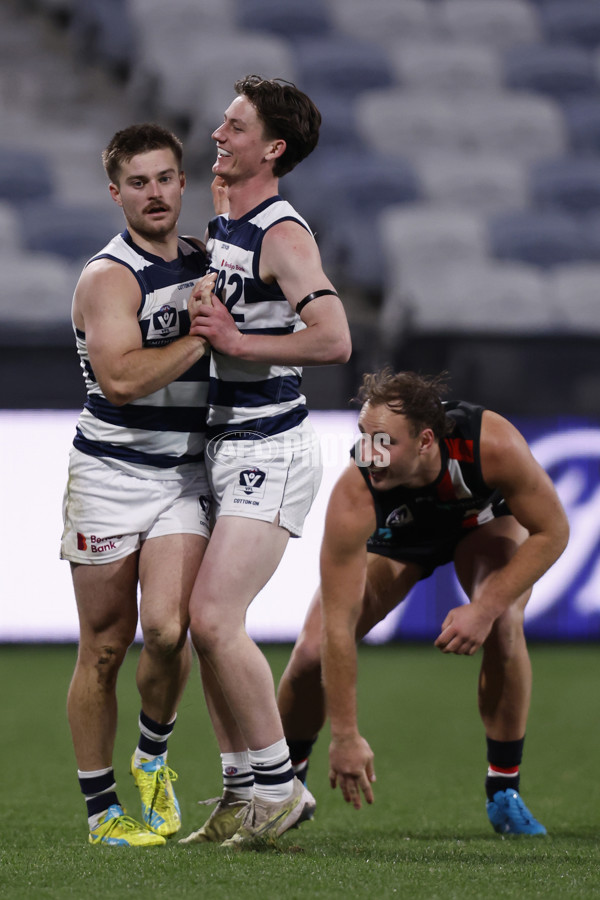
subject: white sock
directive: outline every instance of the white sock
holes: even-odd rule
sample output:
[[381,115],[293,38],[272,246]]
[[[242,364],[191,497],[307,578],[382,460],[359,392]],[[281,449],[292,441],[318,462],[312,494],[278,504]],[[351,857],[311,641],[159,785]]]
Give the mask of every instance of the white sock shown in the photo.
[[241,799],[246,800],[251,800],[253,795],[254,781],[254,775],[250,764],[248,752],[235,752],[221,753],[223,781],[224,789],[232,792]]
[[284,738],[274,744],[261,750],[249,750],[248,754],[250,763],[254,774],[254,796],[273,802],[281,801],[290,797],[293,791],[293,772],[287,742]]
[[166,764],[168,754],[168,750],[166,750],[162,753],[156,756],[144,751],[141,751],[139,747],[136,747],[134,754],[134,766],[137,768],[141,768],[143,762],[147,762],[156,759],[160,756]]

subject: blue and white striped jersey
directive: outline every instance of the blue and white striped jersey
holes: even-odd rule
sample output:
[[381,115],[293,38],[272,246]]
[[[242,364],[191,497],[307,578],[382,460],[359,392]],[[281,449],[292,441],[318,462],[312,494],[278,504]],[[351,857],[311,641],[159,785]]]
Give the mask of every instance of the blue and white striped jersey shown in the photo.
[[[207,250],[210,256],[210,270],[218,273],[215,292],[228,309],[242,332],[257,334],[288,334],[307,327],[293,310],[277,283],[265,284],[259,277],[260,252],[263,238],[268,229],[281,221],[294,220],[311,233],[309,227],[288,202],[277,196],[268,199],[239,219],[233,220],[226,215],[217,216],[209,222]],[[273,436],[297,425],[307,416],[305,398],[300,391],[302,371],[299,367],[272,365],[235,359],[213,351],[211,361],[208,431],[209,438],[230,433],[252,433]]]
[[[116,406],[105,398],[91,367],[84,333],[75,328],[76,343],[87,391],[87,400],[78,421],[74,446],[84,453],[109,460],[112,464],[130,470],[132,465],[139,476],[145,473],[154,478],[175,478],[180,465],[202,461],[204,452],[209,371],[209,357],[204,357],[176,380],[163,388],[123,406]],[[207,256],[191,241],[180,237],[178,259],[168,262],[136,246],[126,230],[113,238],[90,262],[102,258],[111,259],[127,267],[136,277],[142,293],[138,317],[144,347],[160,347],[189,332],[190,323],[187,304],[192,288],[207,269]]]

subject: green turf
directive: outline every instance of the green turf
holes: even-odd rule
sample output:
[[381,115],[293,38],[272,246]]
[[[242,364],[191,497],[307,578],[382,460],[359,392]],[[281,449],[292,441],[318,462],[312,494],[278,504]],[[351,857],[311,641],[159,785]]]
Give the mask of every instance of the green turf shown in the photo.
[[[319,803],[315,820],[282,837],[277,851],[229,853],[213,846],[180,847],[174,841],[165,848],[127,850],[88,846],[84,804],[79,791],[65,713],[65,697],[75,657],[75,647],[0,647],[2,782],[0,808],[0,896],[10,898],[206,898],[210,900],[259,900],[307,898],[509,898],[600,897],[600,798],[598,768],[600,742],[600,652],[598,646],[533,647],[534,694],[522,774],[522,794],[534,813],[548,827],[548,838],[501,838],[492,831],[484,810],[485,744],[476,709],[477,659],[445,657],[430,647],[396,645],[360,650],[360,695],[361,727],[376,753],[376,803],[356,813],[327,785],[327,735],[316,745],[309,784]],[[184,818],[184,834],[201,824],[205,814],[195,801],[220,793],[220,768],[217,748],[205,713],[198,677],[195,671],[181,705],[179,721],[170,745],[170,762],[179,772],[178,792]],[[138,799],[126,766],[137,738],[138,698],[133,684],[137,648],[129,653],[119,680],[120,722],[115,764],[120,796],[132,815],[139,815]],[[277,678],[285,665],[290,647],[265,648]]]

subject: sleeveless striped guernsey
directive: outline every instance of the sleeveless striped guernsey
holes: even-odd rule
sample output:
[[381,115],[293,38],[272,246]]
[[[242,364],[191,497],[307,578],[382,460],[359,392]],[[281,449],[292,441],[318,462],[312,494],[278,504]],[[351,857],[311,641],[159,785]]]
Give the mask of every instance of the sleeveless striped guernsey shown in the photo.
[[[292,309],[277,283],[267,284],[259,278],[260,251],[265,233],[275,224],[288,220],[297,222],[311,234],[309,227],[288,202],[277,196],[268,199],[239,219],[233,220],[226,215],[217,216],[209,222],[207,251],[210,255],[210,271],[218,272],[215,293],[231,313],[240,331],[249,334],[289,334],[307,327]],[[299,424],[307,415],[305,399],[300,390],[303,370],[299,367],[272,365],[231,358],[212,351],[209,399],[210,408],[207,433],[209,438],[221,435],[252,437],[281,433]]]
[[[204,454],[209,368],[209,357],[204,357],[169,385],[123,406],[116,406],[106,399],[94,375],[90,362],[84,333],[74,327],[77,347],[87,392],[87,399],[77,424],[74,446],[83,453],[108,460],[122,468],[147,467],[151,477],[175,478],[179,465],[202,462]],[[86,264],[101,258],[110,259],[125,266],[135,275],[141,290],[141,300],[137,315],[144,347],[161,347],[189,332],[188,300],[193,286],[206,271],[207,261],[205,254],[192,242],[178,237],[178,258],[168,262],[138,247],[126,230],[114,238]]]

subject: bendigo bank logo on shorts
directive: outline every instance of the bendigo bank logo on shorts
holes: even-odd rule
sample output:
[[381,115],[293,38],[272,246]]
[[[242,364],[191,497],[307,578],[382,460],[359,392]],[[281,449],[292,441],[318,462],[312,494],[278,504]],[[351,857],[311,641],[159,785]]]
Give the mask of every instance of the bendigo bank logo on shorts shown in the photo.
[[118,549],[118,542],[124,535],[120,535],[105,537],[99,537],[95,535],[86,536],[77,531],[77,549],[80,551],[86,551],[92,555],[97,555]]
[[265,484],[267,476],[265,472],[257,468],[248,468],[239,472],[238,481],[234,489],[234,495],[243,499],[237,499],[233,502],[240,503],[251,503],[258,506],[258,501],[264,496],[265,488]]

